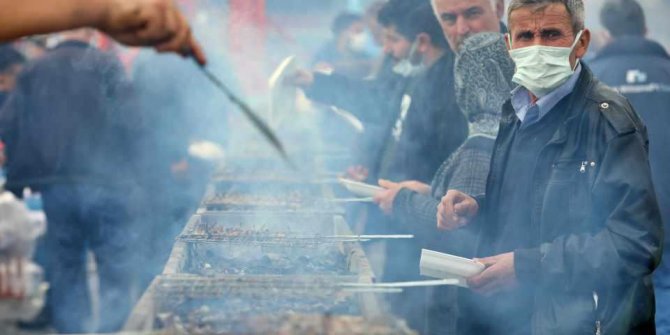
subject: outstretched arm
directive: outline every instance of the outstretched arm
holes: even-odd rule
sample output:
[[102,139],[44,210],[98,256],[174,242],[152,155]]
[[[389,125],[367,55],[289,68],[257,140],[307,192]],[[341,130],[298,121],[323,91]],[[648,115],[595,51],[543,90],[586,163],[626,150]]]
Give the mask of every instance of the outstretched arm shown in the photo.
[[106,33],[121,43],[131,46],[151,46],[162,52],[175,52],[185,55],[193,55],[199,62],[204,64],[206,60],[200,47],[192,36],[189,25],[172,0],[20,0],[0,0],[0,4],[3,9],[0,13],[0,41],[5,41],[29,35],[48,33],[85,27],[93,27]]

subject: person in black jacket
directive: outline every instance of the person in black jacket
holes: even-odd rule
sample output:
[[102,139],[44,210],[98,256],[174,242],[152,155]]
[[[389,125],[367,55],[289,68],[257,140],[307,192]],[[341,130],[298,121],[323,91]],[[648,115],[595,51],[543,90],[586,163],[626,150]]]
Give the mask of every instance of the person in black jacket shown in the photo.
[[[467,122],[456,102],[454,83],[454,64],[455,56],[448,44],[434,15],[430,3],[419,7],[406,17],[406,27],[401,21],[397,21],[396,25],[401,33],[412,45],[411,51],[400,66],[411,79],[410,85],[399,97],[399,104],[392,113],[396,115],[394,121],[389,125],[383,138],[384,145],[375,160],[376,164],[371,170],[373,176],[382,180],[380,185],[384,186],[384,180],[418,180],[426,183],[430,181],[439,167],[467,138],[468,130]],[[398,281],[419,279],[418,263],[422,240],[386,242],[386,262],[383,279],[387,281]],[[399,233],[406,229],[391,218],[383,217],[376,207],[370,214],[368,231]],[[406,303],[397,307],[405,310],[400,313],[407,316],[414,327],[421,329],[417,324],[419,319],[423,322],[423,308],[426,304],[420,299],[414,300],[408,296],[413,293],[408,289]],[[417,295],[422,294],[421,290],[415,290]]]
[[4,104],[5,100],[14,89],[17,77],[24,65],[26,61],[25,57],[13,47],[8,45],[0,45],[0,108]]
[[64,41],[26,69],[20,76],[15,90],[0,113],[0,135],[7,144],[7,188],[18,192],[26,186],[42,193],[44,208],[49,223],[45,237],[46,273],[50,288],[48,298],[50,302],[53,324],[59,333],[82,333],[92,331],[85,327],[90,320],[91,313],[87,282],[86,254],[89,249],[95,256],[99,278],[100,323],[98,332],[111,332],[119,330],[130,310],[131,254],[134,234],[131,223],[129,204],[133,196],[136,157],[132,150],[141,136],[141,121],[132,106],[132,99],[122,66],[114,56],[101,52],[88,43],[94,36],[93,30],[77,30],[61,34]]
[[495,146],[485,195],[470,195],[452,190],[443,198],[438,211],[438,226],[449,231],[464,227],[480,232],[477,253],[486,270],[468,280],[469,287],[481,294],[467,315],[471,316],[468,334],[654,334],[654,296],[651,274],[660,262],[663,237],[662,222],[649,167],[646,128],[626,99],[594,78],[592,72],[579,61],[587,52],[591,34],[584,27],[584,3],[580,0],[511,0],[508,11],[510,33],[507,44],[517,69],[513,81],[520,85],[503,108],[500,130]]
[[[601,20],[612,39],[596,56],[590,64],[595,76],[628,98],[648,127],[650,146],[650,159],[653,178],[662,216],[666,227],[670,219],[670,152],[670,135],[667,130],[670,123],[670,57],[664,48],[656,42],[645,38],[647,31],[644,12],[636,0],[617,0],[608,2],[601,8]],[[654,276],[657,307],[656,321],[658,334],[670,334],[670,248],[665,247],[664,252],[664,260]],[[664,245],[669,246],[667,237]]]
[[313,72],[298,69],[287,82],[302,88],[309,99],[327,106],[333,106],[351,113],[361,120],[365,127],[365,132],[357,141],[357,145],[354,149],[354,164],[361,173],[350,173],[350,177],[363,181],[376,182],[377,175],[373,168],[378,165],[380,152],[385,144],[388,131],[398,115],[403,94],[408,88],[411,79],[398,73],[394,70],[397,64],[408,57],[413,39],[400,31],[408,27],[407,16],[421,4],[425,4],[427,0],[391,0],[384,4],[378,15],[378,20],[384,31],[383,46],[384,60],[379,72],[363,80],[355,80],[336,72],[331,73]]

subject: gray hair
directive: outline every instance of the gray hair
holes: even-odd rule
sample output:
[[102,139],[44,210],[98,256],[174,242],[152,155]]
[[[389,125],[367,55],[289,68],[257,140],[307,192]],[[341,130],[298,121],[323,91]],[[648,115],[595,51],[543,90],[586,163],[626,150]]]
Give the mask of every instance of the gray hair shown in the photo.
[[548,6],[552,4],[563,4],[571,18],[573,31],[574,34],[585,28],[585,10],[583,0],[512,0],[508,8],[507,17],[508,15],[508,23],[513,11],[523,8],[530,7],[535,11],[539,11],[543,10]]
[[[495,11],[498,4],[501,0],[489,0],[489,2],[494,11]],[[433,8],[435,8],[435,4],[436,0],[431,0],[431,4]]]

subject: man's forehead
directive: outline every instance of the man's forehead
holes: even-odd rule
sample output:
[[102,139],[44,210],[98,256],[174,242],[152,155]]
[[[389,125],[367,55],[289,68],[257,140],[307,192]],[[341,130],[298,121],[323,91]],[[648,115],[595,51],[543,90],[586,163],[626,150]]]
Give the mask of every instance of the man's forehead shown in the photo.
[[515,10],[510,14],[509,20],[510,28],[514,29],[529,30],[534,30],[550,28],[571,28],[571,18],[565,6],[561,4],[549,4],[551,5],[539,7],[526,7]]
[[396,29],[396,27],[392,25],[393,26],[389,26],[383,27],[383,32],[388,36],[399,36],[399,34]]
[[491,0],[435,0],[435,4],[437,9],[441,12],[458,12],[467,10],[471,8],[477,8],[475,7],[484,8],[492,8]]

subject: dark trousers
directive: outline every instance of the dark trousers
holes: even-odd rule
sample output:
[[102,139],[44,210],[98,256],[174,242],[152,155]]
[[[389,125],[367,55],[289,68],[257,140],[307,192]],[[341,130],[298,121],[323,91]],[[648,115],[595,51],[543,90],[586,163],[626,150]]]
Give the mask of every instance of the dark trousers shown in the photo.
[[94,254],[99,278],[100,317],[97,332],[110,332],[117,331],[121,328],[131,309],[130,288],[132,281],[131,253],[134,237],[123,192],[111,190],[103,187],[73,184],[51,186],[41,191],[48,223],[44,246],[47,276],[50,286],[48,298],[50,302],[53,326],[59,333],[81,333],[90,331],[91,305],[87,281],[86,253],[89,249]]
[[656,325],[656,330],[657,334],[670,334],[670,251],[670,247],[666,244],[661,266],[658,268],[654,274],[654,286],[656,305],[656,315],[655,319]]

